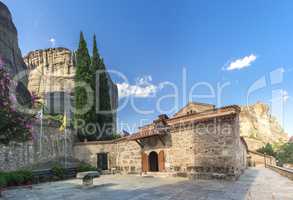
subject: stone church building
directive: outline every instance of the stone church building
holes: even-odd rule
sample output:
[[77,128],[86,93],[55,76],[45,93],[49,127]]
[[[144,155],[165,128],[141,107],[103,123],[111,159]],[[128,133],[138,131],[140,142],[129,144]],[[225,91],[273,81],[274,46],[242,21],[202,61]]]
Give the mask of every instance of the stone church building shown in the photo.
[[150,124],[140,128],[138,132],[126,137],[111,141],[84,142],[75,144],[74,149],[74,155],[78,159],[96,166],[102,170],[114,170],[123,173],[136,173],[145,174],[158,172],[170,175],[188,176],[192,178],[220,178],[234,180],[238,178],[247,167],[247,146],[244,140],[240,137],[239,124],[239,118],[240,108],[235,105],[217,108],[213,105],[200,103],[190,103],[170,118],[166,115],[161,115]]

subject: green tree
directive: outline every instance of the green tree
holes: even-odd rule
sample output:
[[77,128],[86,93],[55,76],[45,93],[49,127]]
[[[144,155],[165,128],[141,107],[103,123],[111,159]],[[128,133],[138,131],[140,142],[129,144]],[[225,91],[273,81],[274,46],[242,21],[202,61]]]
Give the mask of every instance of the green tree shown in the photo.
[[[97,83],[96,78],[96,72],[100,70],[101,66],[101,59],[98,51],[96,39],[96,37],[94,34],[93,43],[93,50],[92,54],[90,70],[91,78],[90,83],[92,88],[94,92],[94,107],[90,112],[91,119],[92,121],[95,125],[96,126],[95,131],[96,131],[94,137],[95,140],[98,139],[99,127],[101,126],[99,120],[98,116],[96,113],[96,103],[99,102],[99,99],[97,94],[97,90],[99,83]],[[89,137],[86,139],[91,140],[94,138],[89,138]]]
[[[117,136],[113,133],[113,114],[111,111],[111,104],[110,91],[108,82],[109,80],[109,76],[107,72],[106,67],[98,51],[96,37],[94,34],[93,43],[93,50],[91,58],[88,52],[87,45],[82,32],[81,31],[80,38],[79,47],[76,53],[76,69],[75,82],[78,83],[79,82],[88,83],[93,91],[92,95],[93,99],[93,107],[90,108],[87,113],[81,113],[75,112],[75,126],[77,129],[79,137],[82,140],[86,138],[88,140],[103,140],[112,139]],[[76,86],[75,91],[75,106],[77,110],[81,109],[87,104],[89,100],[86,91],[83,87]],[[80,123],[78,122],[82,122],[86,125],[91,123],[97,127],[87,126],[86,128],[78,128]],[[95,128],[91,130],[88,130],[88,127]]]
[[100,140],[112,139],[113,133],[113,115],[111,111],[111,104],[110,91],[108,81],[109,76],[102,58],[100,57],[97,46],[96,37],[94,34],[93,43],[93,52],[91,70],[92,75],[92,79],[91,83],[95,91],[95,110],[94,117],[97,123],[97,134]]
[[90,94],[88,94],[84,87],[79,86],[79,82],[80,83],[84,84],[85,83],[90,85],[91,79],[90,69],[91,61],[87,46],[87,44],[85,40],[82,32],[81,31],[80,36],[79,47],[76,53],[76,68],[75,83],[77,84],[75,88],[75,108],[76,110],[74,116],[75,128],[76,126],[78,134],[80,137],[80,139],[84,139],[86,133],[81,128],[77,128],[83,120],[84,124],[88,124],[91,120],[91,116],[90,112],[85,113],[77,112],[82,109],[83,109],[85,105],[88,105],[88,101],[90,100]]
[[97,99],[98,95],[97,94],[97,88],[99,84],[97,83],[96,82],[96,72],[100,70],[101,70],[101,59],[98,51],[96,39],[96,35],[94,35],[93,42],[93,53],[91,61],[91,69],[90,67],[91,75],[91,87],[93,88],[94,92],[95,96],[94,94],[95,109],[92,109],[91,114],[92,119],[95,121],[97,125],[99,125],[97,113],[96,115],[96,103],[97,103],[99,99]]
[[97,108],[96,109],[100,126],[101,135],[102,135],[101,139],[112,139],[112,133],[113,135],[112,129],[113,123],[113,119],[111,111],[111,101],[109,92],[108,75],[106,71],[106,68],[104,64],[103,59],[102,62],[101,69],[102,71],[99,78],[100,85],[99,83],[99,107]]
[[276,156],[276,152],[274,151],[273,146],[269,143],[268,142],[265,146],[257,150],[259,152],[263,154],[264,154],[275,157]]
[[277,153],[277,159],[281,165],[285,163],[288,163],[293,164],[293,143],[287,143],[283,145],[282,145],[280,149]]

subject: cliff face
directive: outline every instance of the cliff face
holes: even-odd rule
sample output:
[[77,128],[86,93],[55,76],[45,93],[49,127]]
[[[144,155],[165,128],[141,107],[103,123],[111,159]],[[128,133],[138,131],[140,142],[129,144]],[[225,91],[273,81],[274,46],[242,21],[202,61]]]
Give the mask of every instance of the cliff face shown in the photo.
[[[41,101],[45,103],[49,113],[64,113],[64,105],[70,102],[66,102],[66,99],[72,102],[73,98],[74,88],[75,66],[75,57],[73,53],[69,50],[65,48],[49,48],[51,49],[38,50],[30,52],[27,56],[24,57],[24,60],[28,67],[28,72],[29,76],[28,87],[29,90],[34,93],[41,98]],[[108,76],[108,81],[110,90],[111,102],[112,110],[116,110],[118,106],[118,92],[117,87],[111,80],[110,76]],[[116,122],[116,113],[114,113],[114,118]],[[65,97],[70,96],[67,98]]]
[[27,76],[25,71],[27,68],[22,58],[20,50],[18,46],[18,40],[17,31],[15,26],[12,20],[11,14],[7,6],[0,2],[0,56],[1,60],[4,64],[4,68],[9,72],[11,76],[19,75],[20,72],[24,72],[24,75],[20,80],[17,87],[17,97],[19,97],[20,103],[26,103],[23,101],[27,101],[29,97],[26,88],[27,80]]
[[10,12],[6,6],[1,2],[0,3],[0,54],[1,58],[5,64],[5,68],[8,70],[11,75],[14,75],[24,70],[26,70],[26,66],[22,59],[21,52],[18,46],[18,40],[17,31],[15,26],[12,20],[12,17]]
[[275,117],[271,116],[270,110],[268,105],[261,103],[257,103],[249,106],[244,106],[241,108],[240,119],[240,133],[245,139],[248,144],[250,150],[255,150],[263,146],[264,144],[269,143],[276,145],[287,142],[288,140],[288,134],[284,132],[284,131],[278,122]]
[[50,49],[31,51],[28,55],[23,58],[25,62],[28,67],[28,72],[29,76],[28,87],[29,91],[37,95],[40,99],[46,106],[46,111],[49,113],[64,113],[64,105],[69,104],[72,100],[72,94],[74,87],[74,80],[75,70],[73,60],[73,55],[69,49],[63,48],[50,48]]
[[61,92],[65,91],[72,92],[74,85],[74,80],[75,70],[73,60],[73,56],[70,50],[63,48],[49,48],[51,49],[39,50],[30,52],[27,56],[24,57],[24,60],[28,67],[29,75],[28,89],[43,99],[46,94],[56,92]]

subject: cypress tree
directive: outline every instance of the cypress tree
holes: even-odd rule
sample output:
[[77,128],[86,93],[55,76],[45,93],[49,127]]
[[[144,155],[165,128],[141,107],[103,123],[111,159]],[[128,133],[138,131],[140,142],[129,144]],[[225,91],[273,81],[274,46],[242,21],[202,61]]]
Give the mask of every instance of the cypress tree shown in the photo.
[[93,52],[91,64],[91,70],[93,73],[97,73],[95,72],[100,69],[100,63],[101,59],[98,51],[96,39],[96,35],[94,35],[93,40]]
[[[76,53],[76,69],[75,82],[78,83],[86,83],[90,84],[91,79],[90,70],[91,61],[87,46],[87,44],[85,40],[82,32],[81,31],[80,36],[79,47]],[[88,97],[86,92],[84,88],[80,87],[76,87],[75,90],[75,107],[78,111],[78,109],[82,109],[87,103]],[[84,120],[85,124],[89,123],[91,120],[90,112],[88,112],[84,114],[76,112],[75,113],[74,118],[75,122],[75,126],[79,125],[77,124],[80,120]],[[83,133],[81,129],[77,130],[80,137],[80,139],[84,139],[85,135],[84,137],[85,132],[84,131]]]
[[[103,140],[112,138],[113,115],[111,112],[111,100],[109,90],[110,92],[108,81],[108,76],[105,65],[102,58],[100,56],[98,52],[97,44],[96,40],[96,36],[94,34],[93,43],[93,51],[91,71],[92,71],[92,82],[91,80],[92,85],[95,89],[95,98],[96,102],[95,107],[95,112],[94,117],[97,123],[95,123],[99,126],[97,130],[99,131],[98,135],[101,136],[99,139]],[[97,84],[96,80],[100,81]],[[106,111],[108,113],[103,113]],[[98,77],[95,76],[100,76]]]
[[91,63],[91,85],[93,89],[95,92],[95,101],[96,99],[96,89],[97,85],[99,85],[100,84],[96,83],[96,75],[97,71],[101,70],[101,59],[98,51],[96,39],[96,37],[94,34],[93,43],[93,53]]
[[[99,102],[97,90],[99,83],[96,82],[96,73],[99,69],[100,70],[101,63],[99,62],[101,61],[97,46],[96,37],[96,35],[94,35],[93,42],[93,50],[91,64],[91,69],[90,67],[91,75],[91,85],[94,91],[94,100],[95,104],[94,105],[94,109],[91,110],[91,117],[92,119],[95,123],[97,127],[97,133],[99,130],[98,128],[101,126],[99,121],[98,116],[96,112],[96,103],[98,103]],[[98,133],[95,134],[98,135]]]
[[111,103],[110,92],[108,81],[108,77],[109,79],[103,60],[101,62],[101,69],[103,72],[100,76],[99,94],[100,102],[99,108],[101,111],[105,111],[108,113],[103,114],[103,113],[99,115],[99,120],[102,125],[103,129],[103,138],[101,139],[112,139],[113,133],[113,116],[111,108]]

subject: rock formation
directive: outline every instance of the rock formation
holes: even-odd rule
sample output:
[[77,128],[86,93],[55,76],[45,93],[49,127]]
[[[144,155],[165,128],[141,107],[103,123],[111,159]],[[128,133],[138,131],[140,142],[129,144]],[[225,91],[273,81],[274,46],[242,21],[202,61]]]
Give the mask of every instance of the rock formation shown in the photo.
[[276,118],[271,115],[270,110],[268,105],[261,103],[255,103],[257,104],[246,106],[241,107],[240,120],[240,130],[241,134],[245,139],[248,145],[250,150],[255,150],[261,147],[267,143],[270,143],[274,145],[278,145],[284,143],[288,141],[288,134],[284,132],[283,128],[281,127]]
[[24,72],[19,81],[17,88],[17,96],[19,97],[18,100],[22,101],[19,103],[23,103],[28,100],[29,96],[26,89],[27,80],[27,76],[25,71],[27,68],[22,58],[21,52],[18,46],[18,40],[17,31],[15,26],[12,20],[11,14],[7,6],[0,2],[0,58],[4,65],[4,68],[9,72],[11,76],[19,75],[20,72]]
[[[73,91],[74,85],[74,79],[75,71],[73,59],[73,55],[69,49],[63,48],[51,48],[49,49],[32,51],[25,56],[24,60],[28,67],[28,72],[29,76],[28,87],[29,91],[37,95],[40,99],[46,105],[47,109],[46,111],[50,113],[64,113],[64,103],[70,103],[71,96]],[[65,102],[68,98],[69,102]]]
[[75,70],[73,61],[73,57],[71,51],[65,48],[50,48],[50,49],[31,51],[28,55],[23,58],[28,67],[29,75],[28,89],[35,94],[41,98],[43,98],[45,94],[52,92],[61,92],[65,91],[72,92],[74,85],[74,80]]
[[[28,67],[28,72],[29,76],[28,87],[29,90],[37,95],[45,104],[49,113],[53,113],[55,114],[64,112],[64,105],[67,103],[65,97],[70,95],[69,100],[72,98],[74,91],[75,63],[75,58],[74,54],[69,50],[65,48],[53,48],[33,51],[23,58]],[[112,81],[109,75],[108,80],[110,90],[111,102],[112,110],[116,110],[118,106],[118,92],[117,87]],[[114,113],[114,119],[116,122],[116,113]]]

